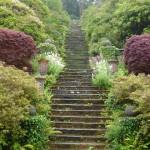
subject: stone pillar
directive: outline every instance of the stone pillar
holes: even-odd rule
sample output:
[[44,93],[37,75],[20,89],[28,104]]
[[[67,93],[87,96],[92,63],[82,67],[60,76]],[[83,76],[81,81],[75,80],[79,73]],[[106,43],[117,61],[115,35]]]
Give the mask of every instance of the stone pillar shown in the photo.
[[36,79],[41,90],[44,91],[44,84],[46,79],[47,78],[43,77],[39,76],[41,77],[35,77],[35,79]]
[[111,73],[113,73],[117,72],[118,68],[118,61],[116,60],[110,60],[108,61],[109,67],[109,69]]
[[39,59],[39,71],[40,75],[46,75],[48,71],[48,63],[49,61],[45,59],[41,59],[40,61]]

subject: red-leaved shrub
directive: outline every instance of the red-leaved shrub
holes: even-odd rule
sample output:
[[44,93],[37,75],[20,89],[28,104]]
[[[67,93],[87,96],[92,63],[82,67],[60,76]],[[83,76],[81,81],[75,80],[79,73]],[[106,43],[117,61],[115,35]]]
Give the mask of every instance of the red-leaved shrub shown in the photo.
[[124,60],[129,72],[129,73],[133,73],[137,75],[137,74],[141,73],[150,74],[150,34],[147,34],[143,35],[135,35],[128,39],[125,46],[124,56]]
[[35,53],[37,49],[36,48],[35,44],[32,38],[32,37],[27,35],[22,32],[19,32],[7,29],[0,29],[0,61],[3,61],[7,63],[5,64],[12,65],[13,65],[20,69],[27,68],[28,72],[29,71],[31,70],[31,66],[29,62],[32,57]]

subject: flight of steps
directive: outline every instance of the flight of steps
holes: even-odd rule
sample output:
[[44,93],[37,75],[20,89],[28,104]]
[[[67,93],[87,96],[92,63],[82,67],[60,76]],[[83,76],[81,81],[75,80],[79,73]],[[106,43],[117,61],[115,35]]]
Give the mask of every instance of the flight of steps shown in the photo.
[[67,51],[66,59],[67,67],[64,72],[60,76],[58,82],[52,90],[54,95],[52,103],[52,119],[54,123],[55,129],[62,133],[50,137],[50,150],[104,150],[106,145],[104,136],[105,130],[105,123],[109,118],[103,114],[105,109],[104,103],[105,95],[106,91],[100,90],[93,86],[91,82],[92,75],[92,71],[89,66],[88,50],[82,33],[79,26],[77,24],[73,24],[69,35],[67,39],[66,46]]

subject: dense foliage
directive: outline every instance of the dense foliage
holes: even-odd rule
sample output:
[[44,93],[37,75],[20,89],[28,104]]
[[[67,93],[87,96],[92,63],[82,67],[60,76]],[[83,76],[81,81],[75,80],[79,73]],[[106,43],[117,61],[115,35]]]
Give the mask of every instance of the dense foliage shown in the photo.
[[7,0],[5,1],[1,0],[0,3],[0,19],[1,17],[0,23],[0,27],[3,28],[15,29],[16,30],[22,31],[32,36],[33,36],[34,40],[35,40],[39,42],[40,41],[48,36],[45,31],[45,26],[43,22],[40,19],[35,12],[26,5],[20,1],[11,0]]
[[79,4],[77,0],[62,0],[63,4],[63,5],[65,9],[69,14],[71,17],[71,18],[76,19],[80,17],[80,8]]
[[150,20],[149,16],[150,10],[149,5],[150,7],[150,1],[148,0],[131,0],[133,1],[127,0],[106,0],[101,4],[103,5],[89,7],[84,13],[83,17],[82,18],[82,24],[84,31],[85,29],[87,39],[90,43],[91,46],[94,43],[98,43],[101,38],[106,37],[114,44],[118,47],[122,47],[124,42],[125,41],[127,37],[131,36],[133,34],[140,34],[144,32],[145,28],[149,28]]
[[110,88],[111,86],[111,77],[108,70],[108,65],[106,61],[102,61],[98,63],[97,63],[95,67],[95,75],[93,77],[92,81],[94,85],[102,89],[106,89],[105,90]]
[[148,33],[147,35],[133,36],[129,39],[127,41],[125,48],[124,54],[125,64],[126,64],[128,69],[130,73],[132,72],[136,74],[141,73],[150,74],[150,36]]
[[32,37],[29,36],[21,32],[14,31],[12,30],[4,29],[0,29],[0,60],[5,62],[10,65],[14,65],[19,68],[22,69],[24,68],[22,67],[27,67],[27,70],[31,70],[31,66],[29,62],[32,57],[36,52],[36,47],[34,42],[32,38]]
[[48,140],[48,136],[49,136],[52,130],[48,116],[48,112],[50,109],[49,105],[50,103],[50,95],[44,95],[40,92],[39,88],[35,79],[30,76],[22,71],[15,68],[9,67],[5,67],[2,65],[0,65],[0,102],[0,131],[1,129],[0,136],[0,149],[11,149],[9,150],[25,148],[36,149],[45,149],[46,144]]
[[[0,129],[0,149],[7,150],[25,150],[29,149],[36,150],[45,150],[49,149],[48,146],[49,136],[55,132],[52,127],[49,116],[50,112],[50,101],[52,96],[49,90],[51,86],[55,83],[59,73],[64,69],[64,64],[61,56],[64,56],[64,45],[66,34],[68,30],[69,20],[67,13],[63,10],[63,6],[61,0],[0,0],[0,28],[2,28],[0,31],[0,60],[5,62],[5,66],[0,65]],[[30,60],[35,53],[37,54],[32,61],[33,76],[35,73],[38,80],[39,76],[39,65],[38,61],[41,59],[48,59],[49,62],[48,67],[48,74],[41,78],[46,78],[45,87],[42,92],[33,77],[26,73],[13,67],[6,67],[8,65],[14,65],[20,69],[27,69],[31,70]],[[34,39],[37,45],[37,49],[33,40]]]
[[113,150],[117,150],[119,149],[123,150],[128,149],[128,150],[137,149],[143,149],[147,150],[150,149],[150,145],[149,141],[150,135],[150,130],[148,120],[150,109],[149,105],[150,95],[150,78],[149,76],[141,75],[137,76],[133,75],[131,75],[127,77],[121,77],[115,80],[114,79],[113,87],[110,92],[108,100],[106,102],[107,105],[109,110],[113,116],[114,120],[110,122],[106,135],[110,143],[109,144],[109,149]]
[[[93,78],[93,83],[102,89],[109,89],[110,91],[106,103],[108,110],[108,115],[112,116],[113,120],[108,121],[108,125],[107,130],[106,137],[108,140],[108,149],[113,150],[149,150],[150,148],[150,126],[149,122],[150,110],[149,102],[150,96],[150,76],[147,74],[150,74],[150,55],[149,57],[150,50],[150,46],[149,35],[139,35],[145,33],[150,33],[150,16],[149,18],[150,10],[150,0],[103,0],[101,5],[94,5],[89,7],[84,13],[82,17],[82,27],[85,32],[86,38],[89,44],[89,53],[96,58],[100,56],[100,62],[96,63],[95,72],[96,73]],[[106,62],[111,59],[119,60],[118,71],[114,74],[109,74],[110,67]],[[121,57],[119,56],[121,53],[118,48],[122,48],[127,38],[128,38],[135,33],[135,36],[131,37],[127,42],[125,48],[124,56],[126,65],[128,70],[136,75],[131,74],[127,77],[128,73],[125,68]],[[138,73],[146,73],[142,75]]]
[[22,31],[32,36],[37,43],[38,43],[42,42],[50,37],[51,38],[56,41],[57,45],[59,49],[63,50],[64,42],[67,29],[69,22],[69,18],[67,14],[63,11],[61,0],[54,1],[52,0],[16,0],[18,1],[12,0],[1,0],[0,3],[0,19],[1,17],[0,23],[0,27],[3,28],[15,29],[16,30]]

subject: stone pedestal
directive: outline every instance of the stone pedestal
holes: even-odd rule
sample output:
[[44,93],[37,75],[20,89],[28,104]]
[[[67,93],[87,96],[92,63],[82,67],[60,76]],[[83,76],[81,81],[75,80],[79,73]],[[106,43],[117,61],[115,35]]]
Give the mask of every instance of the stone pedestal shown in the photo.
[[117,72],[118,68],[118,61],[116,60],[110,60],[108,61],[109,67],[109,69],[111,73],[113,73]]
[[35,78],[37,81],[41,90],[44,91],[44,85],[46,78],[44,77],[35,77]]
[[38,61],[39,63],[39,71],[40,75],[46,75],[48,71],[48,63],[49,61],[45,59],[42,59]]

